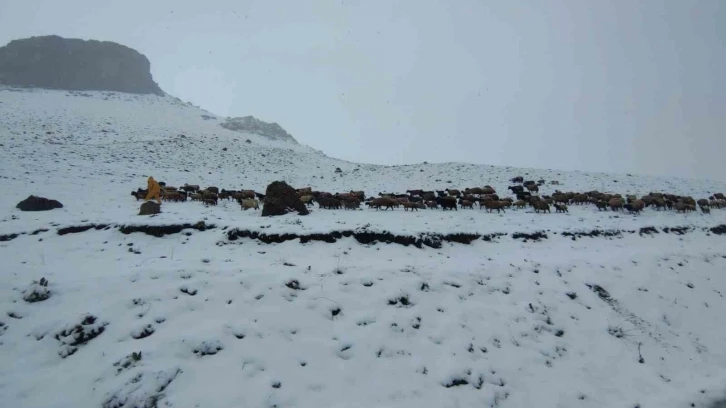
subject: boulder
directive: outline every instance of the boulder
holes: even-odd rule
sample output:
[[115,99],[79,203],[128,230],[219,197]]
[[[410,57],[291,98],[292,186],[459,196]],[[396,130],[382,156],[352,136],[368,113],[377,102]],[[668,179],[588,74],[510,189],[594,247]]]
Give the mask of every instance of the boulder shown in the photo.
[[287,214],[288,212],[297,211],[299,215],[308,215],[309,211],[305,205],[300,199],[295,189],[282,181],[276,181],[267,186],[266,190],[263,209],[262,210],[262,216],[277,216]]
[[59,201],[31,195],[27,198],[16,205],[16,207],[22,211],[46,211],[58,208],[63,208],[63,205]]
[[161,205],[153,201],[147,201],[141,205],[139,215],[153,215],[161,213]]

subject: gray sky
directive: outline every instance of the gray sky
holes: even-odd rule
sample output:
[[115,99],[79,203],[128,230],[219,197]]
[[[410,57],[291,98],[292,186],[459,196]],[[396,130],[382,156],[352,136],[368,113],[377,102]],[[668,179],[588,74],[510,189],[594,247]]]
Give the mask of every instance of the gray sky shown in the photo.
[[263,120],[278,122],[301,143],[320,149],[329,155],[353,161],[386,164],[452,161],[533,167],[661,174],[726,180],[726,80],[726,1],[548,0],[365,1],[361,0],[313,1],[182,0],[170,1],[27,0],[0,2],[0,43],[34,35],[56,34],[67,37],[115,41],[139,50],[151,60],[153,77],[165,91],[222,116],[253,115]]

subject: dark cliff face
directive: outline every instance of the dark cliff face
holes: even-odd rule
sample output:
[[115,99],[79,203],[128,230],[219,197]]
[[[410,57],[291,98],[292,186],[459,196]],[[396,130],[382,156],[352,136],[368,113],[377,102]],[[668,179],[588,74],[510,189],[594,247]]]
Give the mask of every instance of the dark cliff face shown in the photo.
[[56,36],[44,36],[12,41],[0,49],[0,84],[15,86],[70,90],[91,90],[164,95],[164,93],[152,79],[149,60],[145,56],[130,48],[116,43],[91,40],[67,39]]

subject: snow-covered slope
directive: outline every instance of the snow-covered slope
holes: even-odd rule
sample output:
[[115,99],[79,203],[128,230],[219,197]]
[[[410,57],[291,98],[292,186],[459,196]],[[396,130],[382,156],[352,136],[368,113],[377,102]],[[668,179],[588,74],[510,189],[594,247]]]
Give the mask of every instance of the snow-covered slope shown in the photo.
[[[8,407],[473,407],[705,407],[726,392],[726,301],[726,238],[709,229],[726,221],[726,210],[713,210],[711,214],[646,211],[639,216],[601,212],[590,206],[570,206],[570,214],[536,214],[527,209],[497,215],[478,210],[443,211],[316,211],[305,217],[293,215],[265,219],[228,201],[212,208],[196,203],[163,203],[163,213],[153,218],[137,216],[138,204],[128,192],[144,185],[148,174],[174,185],[186,183],[262,190],[274,179],[328,191],[364,190],[369,194],[418,188],[435,189],[489,185],[504,193],[511,176],[560,181],[561,186],[545,186],[542,192],[590,190],[639,194],[660,190],[700,198],[726,190],[724,183],[696,180],[514,168],[452,163],[386,167],[352,163],[330,158],[310,147],[230,131],[219,126],[223,119],[170,97],[0,89],[0,237],[0,311],[0,394]],[[345,230],[387,231],[406,235],[461,232],[509,234],[465,245],[444,243],[441,248],[359,243],[352,236],[334,242],[264,244],[252,239],[229,240],[226,233],[235,228],[270,233],[321,233]],[[82,224],[152,224],[193,223],[202,220],[217,227],[156,238],[138,232],[126,236],[114,228],[59,235],[58,227]],[[14,205],[32,193],[61,201],[65,208],[41,213],[22,213]],[[637,230],[655,225],[659,233],[571,239],[562,233],[585,230]],[[538,241],[514,239],[510,233],[546,230],[549,238]],[[665,233],[665,227],[689,227],[687,232]],[[31,303],[31,293],[51,297]]]

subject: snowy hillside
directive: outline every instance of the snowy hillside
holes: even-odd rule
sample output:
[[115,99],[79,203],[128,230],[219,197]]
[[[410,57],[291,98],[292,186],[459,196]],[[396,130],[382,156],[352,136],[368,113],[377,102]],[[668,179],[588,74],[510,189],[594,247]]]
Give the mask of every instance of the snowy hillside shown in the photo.
[[[726,394],[726,226],[726,209],[713,209],[711,214],[646,210],[640,215],[597,210],[594,206],[570,206],[568,214],[535,214],[530,208],[498,214],[479,210],[440,211],[313,210],[310,215],[261,218],[258,210],[243,211],[232,201],[208,207],[196,202],[162,204],[162,215],[138,217],[139,202],[129,195],[151,175],[172,185],[190,184],[262,191],[274,179],[331,192],[363,190],[369,195],[417,188],[438,189],[491,185],[504,196],[511,176],[560,182],[543,186],[541,192],[598,190],[628,195],[662,191],[702,198],[726,190],[725,183],[628,175],[511,168],[457,163],[384,166],[351,163],[328,157],[311,147],[223,129],[223,119],[170,97],[128,95],[117,93],[1,89],[0,95],[0,293],[0,392],[7,407],[642,407],[710,407]],[[65,208],[36,213],[16,211],[16,203],[31,194],[58,199]],[[461,237],[421,246],[407,245],[406,239],[472,233],[463,245]],[[298,238],[320,234],[306,243]]]

